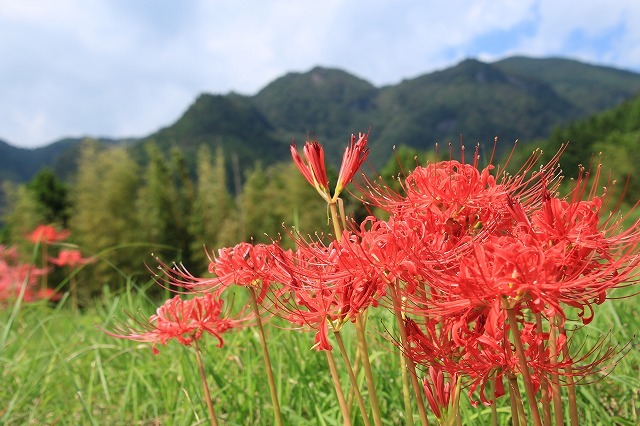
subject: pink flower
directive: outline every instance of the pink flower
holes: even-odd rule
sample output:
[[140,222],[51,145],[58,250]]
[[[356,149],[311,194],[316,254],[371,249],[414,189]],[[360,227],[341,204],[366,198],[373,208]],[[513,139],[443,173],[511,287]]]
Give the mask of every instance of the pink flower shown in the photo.
[[70,235],[70,231],[64,230],[59,232],[51,225],[40,225],[26,237],[34,243],[40,243],[49,244],[56,241],[60,241],[66,239]]
[[91,258],[83,258],[80,250],[74,249],[62,249],[56,258],[49,258],[50,262],[58,266],[68,266],[74,268],[77,266],[92,262],[95,260]]
[[45,269],[36,268],[31,265],[19,263],[15,249],[11,248],[5,249],[4,246],[0,246],[0,302],[17,298],[20,294],[23,287],[25,285],[23,300],[28,302],[42,299],[55,300],[58,296],[51,290],[46,290],[40,291],[36,289],[37,278],[49,272]]

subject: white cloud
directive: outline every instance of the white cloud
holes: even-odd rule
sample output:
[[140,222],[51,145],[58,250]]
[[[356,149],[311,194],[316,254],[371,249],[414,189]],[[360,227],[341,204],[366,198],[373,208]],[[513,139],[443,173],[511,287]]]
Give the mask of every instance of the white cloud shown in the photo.
[[580,3],[545,0],[496,0],[432,2],[413,0],[326,1],[292,0],[230,2],[221,0],[180,2],[156,0],[59,0],[54,1],[4,0],[0,12],[0,138],[25,146],[43,145],[66,135],[142,136],[174,121],[201,91],[225,93],[231,90],[250,95],[287,71],[305,71],[316,65],[339,67],[381,86],[448,66],[468,56],[493,59],[516,53],[538,56],[560,55],[640,70],[640,3],[634,0],[619,0],[605,4],[595,0],[586,0]]

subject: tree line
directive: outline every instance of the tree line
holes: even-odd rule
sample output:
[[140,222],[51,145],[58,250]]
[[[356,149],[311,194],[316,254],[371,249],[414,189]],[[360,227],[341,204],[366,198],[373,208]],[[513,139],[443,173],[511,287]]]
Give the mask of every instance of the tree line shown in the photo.
[[76,174],[70,182],[64,184],[50,169],[43,169],[26,185],[5,184],[4,191],[10,208],[5,212],[2,239],[5,244],[17,245],[27,257],[34,248],[24,237],[40,224],[52,224],[59,228],[71,230],[71,236],[65,244],[77,245],[88,256],[95,256],[100,260],[83,268],[84,296],[98,293],[104,285],[114,286],[121,285],[122,277],[137,276],[147,280],[151,275],[144,265],[155,265],[152,254],[168,262],[182,262],[192,270],[206,271],[209,256],[220,247],[233,245],[240,241],[269,242],[273,239],[282,239],[285,245],[292,245],[291,228],[283,228],[283,222],[304,233],[327,224],[326,208],[290,162],[268,166],[256,164],[245,169],[240,188],[232,192],[228,177],[229,161],[222,149],[212,152],[208,146],[201,146],[195,160],[195,170],[189,170],[187,159],[177,147],[166,155],[151,143],[146,146],[149,162],[142,166],[131,159],[125,147],[104,147],[89,139],[81,146]]

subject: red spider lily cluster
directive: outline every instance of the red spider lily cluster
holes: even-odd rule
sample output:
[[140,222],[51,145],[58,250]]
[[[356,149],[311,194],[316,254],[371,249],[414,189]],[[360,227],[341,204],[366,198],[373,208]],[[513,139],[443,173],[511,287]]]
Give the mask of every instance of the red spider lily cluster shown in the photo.
[[77,249],[60,249],[56,257],[49,256],[49,245],[66,239],[71,235],[69,230],[58,230],[54,225],[38,225],[33,231],[25,236],[26,240],[41,247],[42,251],[41,258],[41,267],[36,267],[23,260],[16,247],[7,247],[0,245],[0,301],[15,300],[23,291],[22,300],[28,302],[44,299],[49,300],[59,300],[61,296],[54,289],[48,288],[46,281],[47,276],[51,273],[52,268],[49,264],[61,267],[67,266],[73,269],[96,260],[83,257],[81,251]]
[[[222,293],[234,284],[251,289],[266,312],[280,316],[295,325],[315,330],[315,349],[331,352],[330,332],[338,332],[346,323],[358,321],[369,308],[392,309],[398,318],[402,336],[393,340],[409,361],[425,372],[422,394],[441,423],[450,422],[463,386],[473,401],[490,405],[505,392],[505,381],[522,377],[534,408],[540,391],[554,393],[552,383],[572,382],[594,371],[615,352],[599,347],[577,353],[564,323],[575,314],[585,325],[593,319],[595,305],[603,303],[612,288],[636,283],[639,263],[640,221],[623,230],[621,216],[602,214],[607,192],[596,194],[599,169],[594,174],[584,171],[573,181],[569,195],[558,196],[561,178],[557,164],[560,153],[548,163],[540,165],[538,152],[513,176],[491,164],[480,168],[477,150],[472,162],[445,160],[418,166],[400,181],[400,191],[369,180],[361,189],[363,202],[384,212],[384,220],[373,214],[358,224],[332,210],[335,234],[308,239],[293,233],[297,244],[294,250],[285,250],[278,244],[242,244],[220,249],[211,258],[209,270],[213,277],[195,277],[182,267],[159,266],[166,274],[161,282],[199,296],[186,302],[171,298],[149,321],[142,333],[131,330],[118,336],[164,344],[171,336],[186,345],[206,332],[217,335],[238,323],[223,317],[220,310],[202,306],[203,300],[218,304]],[[334,193],[330,191],[322,146],[315,140],[305,144],[302,158],[292,143],[291,155],[300,172],[330,206],[334,206],[367,157],[367,134],[361,134],[347,146]]]
[[50,289],[39,289],[37,285],[39,277],[49,272],[47,269],[37,268],[32,265],[21,262],[16,248],[0,245],[0,304],[9,301],[18,299],[22,293],[22,300],[28,302],[44,299],[48,300],[57,298],[54,291]]

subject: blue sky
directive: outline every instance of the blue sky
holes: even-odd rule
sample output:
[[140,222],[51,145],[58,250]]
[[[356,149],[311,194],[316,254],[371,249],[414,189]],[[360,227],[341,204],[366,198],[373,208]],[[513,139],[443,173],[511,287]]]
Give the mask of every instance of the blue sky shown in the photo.
[[240,1],[194,0],[1,0],[0,11],[0,139],[18,147],[38,147],[67,136],[139,137],[147,135],[177,119],[200,92],[225,93],[231,91],[252,95],[273,80],[291,71],[304,72],[317,65],[342,68],[380,87],[450,66],[469,56],[490,61],[517,54],[537,57],[562,56],[640,72],[640,3],[636,0],[581,0],[479,0],[417,1],[399,0],[304,0]]

